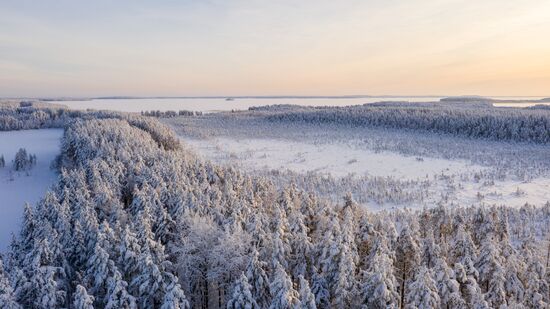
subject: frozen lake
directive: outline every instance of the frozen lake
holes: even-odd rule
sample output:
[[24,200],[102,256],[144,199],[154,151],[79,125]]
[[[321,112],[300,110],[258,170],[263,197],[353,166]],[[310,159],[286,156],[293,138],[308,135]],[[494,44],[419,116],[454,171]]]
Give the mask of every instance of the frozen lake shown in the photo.
[[[166,111],[171,110],[184,110],[208,112],[238,110],[245,110],[253,106],[261,106],[279,104],[288,104],[308,106],[345,106],[388,101],[428,102],[439,101],[442,97],[374,97],[352,98],[236,98],[232,100],[227,100],[224,98],[143,98],[121,99],[104,99],[82,100],[60,101],[53,101],[50,103],[62,104],[67,106],[72,109],[86,110],[86,109],[109,110],[127,112],[138,112],[152,110]],[[496,99],[519,100],[529,100],[540,99],[543,97],[493,97]],[[536,104],[534,103],[498,103],[494,106],[511,106],[524,107]]]
[[368,97],[366,98],[238,98],[231,100],[227,100],[224,98],[160,98],[126,99],[98,99],[79,101],[56,101],[50,103],[62,104],[67,106],[72,109],[78,109],[83,110],[87,109],[110,110],[129,112],[139,112],[149,110],[157,110],[161,111],[176,110],[184,110],[208,112],[238,110],[245,110],[253,106],[261,106],[279,104],[289,104],[309,106],[339,106],[358,105],[383,101],[403,101],[418,102],[435,101],[441,99],[438,97]]
[[[44,195],[50,185],[55,181],[57,177],[54,171],[50,169],[50,164],[60,152],[60,140],[63,134],[63,129],[42,129],[38,130],[6,131],[0,132],[0,156],[3,155],[6,162],[6,166],[0,169],[0,211],[2,215],[0,217],[0,253],[8,246],[11,239],[11,233],[19,230],[19,224],[21,219],[24,203],[27,202],[33,204],[39,201]],[[25,148],[29,154],[35,154],[37,158],[37,164],[28,172],[14,172],[12,168],[12,161],[19,148]]]

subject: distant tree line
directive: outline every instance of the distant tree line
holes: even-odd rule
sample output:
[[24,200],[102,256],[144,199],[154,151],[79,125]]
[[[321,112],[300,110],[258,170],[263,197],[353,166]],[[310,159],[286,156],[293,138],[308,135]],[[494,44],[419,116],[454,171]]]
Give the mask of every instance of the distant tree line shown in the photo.
[[422,105],[410,103],[412,105],[403,104],[391,105],[393,104],[375,105],[367,104],[360,106],[322,108],[311,108],[301,107],[294,109],[286,107],[282,109],[277,107],[261,109],[267,114],[266,118],[271,121],[286,122],[302,122],[319,124],[326,123],[331,123],[357,127],[370,126],[435,132],[475,138],[541,143],[550,143],[550,112],[545,108],[538,107],[529,109],[470,107],[463,105],[459,107],[454,107],[448,104],[436,105],[438,104]]
[[186,110],[172,111],[165,111],[155,110],[157,111],[151,110],[153,111],[142,111],[141,114],[143,116],[155,117],[160,118],[171,118],[179,116],[185,116],[189,117],[196,116],[201,116],[203,113],[199,111],[190,111]]

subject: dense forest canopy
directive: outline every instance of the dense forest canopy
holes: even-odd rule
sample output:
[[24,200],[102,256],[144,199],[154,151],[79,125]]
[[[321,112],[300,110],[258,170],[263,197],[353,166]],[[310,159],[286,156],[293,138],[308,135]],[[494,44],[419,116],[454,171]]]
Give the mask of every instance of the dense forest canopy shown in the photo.
[[[86,112],[71,113],[38,109],[26,110],[7,108],[1,110],[2,129],[61,127],[65,129],[59,161],[59,179],[39,204],[25,206],[22,224],[0,266],[0,308],[373,308],[544,308],[550,304],[550,285],[548,228],[550,217],[550,205],[526,205],[519,209],[498,206],[471,208],[460,205],[453,207],[436,206],[419,211],[403,210],[370,212],[359,206],[351,195],[342,194],[341,202],[333,203],[289,184],[283,189],[264,178],[248,176],[235,169],[217,166],[196,156],[185,148],[170,129],[151,118],[112,113]],[[345,114],[351,122],[378,121],[393,125],[403,120],[411,127],[426,126],[459,132],[471,110],[382,109],[361,107],[356,110],[352,108],[277,114],[273,121],[336,121]],[[527,139],[536,142],[546,142],[539,130],[548,130],[548,116],[522,111],[510,115],[477,113],[474,121],[481,121],[475,131],[482,135],[495,128],[510,119],[515,123],[530,119],[545,126],[526,124],[517,128],[537,128]],[[505,133],[512,127],[501,127],[490,136],[521,137],[524,131]]]
[[287,106],[280,107],[276,106],[259,109],[268,113],[267,118],[272,121],[288,122],[325,123],[335,123],[353,126],[375,126],[400,129],[427,131],[478,138],[497,140],[509,140],[523,142],[550,143],[550,114],[546,108],[530,109],[506,108],[496,108],[489,106],[484,102],[478,103],[389,103],[367,104],[360,106],[317,108],[298,107],[294,108]]

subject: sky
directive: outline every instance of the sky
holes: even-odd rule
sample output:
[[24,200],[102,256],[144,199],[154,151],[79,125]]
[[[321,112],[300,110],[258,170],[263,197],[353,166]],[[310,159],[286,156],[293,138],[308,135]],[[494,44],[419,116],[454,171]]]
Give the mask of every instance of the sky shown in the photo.
[[0,0],[0,97],[169,96],[262,95],[462,95],[513,96],[550,96],[550,0],[402,0],[341,0],[262,0],[147,1],[143,0],[91,1],[65,0]]

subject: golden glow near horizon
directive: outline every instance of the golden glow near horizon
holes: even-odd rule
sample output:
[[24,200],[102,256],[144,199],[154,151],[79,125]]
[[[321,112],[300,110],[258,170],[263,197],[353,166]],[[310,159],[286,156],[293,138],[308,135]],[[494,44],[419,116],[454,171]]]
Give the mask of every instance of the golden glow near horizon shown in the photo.
[[486,95],[550,95],[550,1],[507,1],[423,0],[395,1],[167,1],[154,2],[138,1],[98,1],[92,3],[65,1],[0,1],[0,97],[13,96],[190,95],[272,95],[283,94],[318,95],[367,94],[424,95],[428,94],[449,95],[471,94]]

